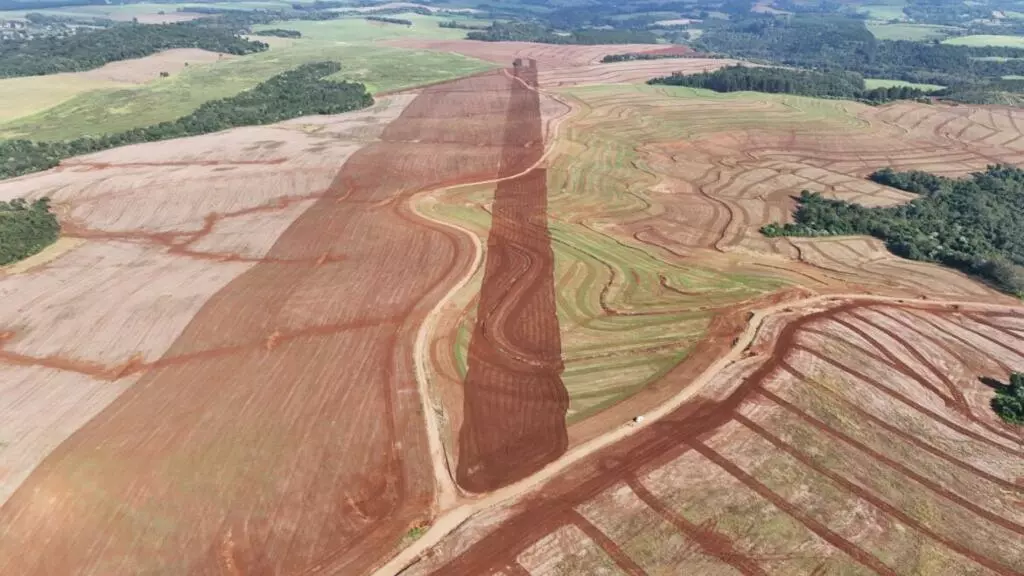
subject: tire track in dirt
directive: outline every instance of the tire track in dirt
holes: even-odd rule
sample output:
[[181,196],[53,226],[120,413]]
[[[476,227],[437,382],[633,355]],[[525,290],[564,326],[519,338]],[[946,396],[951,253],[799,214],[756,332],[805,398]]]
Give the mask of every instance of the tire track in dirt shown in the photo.
[[964,427],[928,408],[922,406],[898,392],[883,384],[877,380],[856,369],[845,365],[819,352],[798,344],[793,346],[794,350],[802,351],[833,367],[838,371],[847,373],[864,382],[888,396],[929,417],[933,420],[974,440],[980,442],[1016,457],[1020,457],[1023,453],[1018,450],[997,442],[975,431]]
[[[561,345],[554,290],[554,255],[547,223],[547,169],[537,167],[520,176],[496,184],[484,274],[479,299],[476,324],[469,344],[464,391],[464,420],[460,432],[456,480],[463,489],[473,493],[489,492],[528,476],[563,454],[568,445],[565,417],[570,399],[562,381]],[[506,119],[500,176],[514,175],[541,159],[545,151],[539,97],[536,87],[536,61],[515,66]]]
[[[408,529],[432,517],[433,483],[411,348],[419,325],[440,295],[473,260],[470,241],[449,228],[415,216],[404,201],[417,191],[496,177],[502,160],[501,129],[512,83],[499,72],[424,90],[383,133],[381,140],[351,155],[326,194],[300,216],[277,241],[267,257],[211,298],[165,355],[193,360],[156,367],[48,456],[0,510],[0,573],[18,575],[160,573],[200,575],[224,573],[267,574],[316,572],[327,567],[344,574],[362,574],[387,559]],[[325,253],[344,257],[316,262]],[[232,354],[212,353],[242,346]]]
[[[902,463],[888,457],[867,445],[829,426],[768,391],[762,389],[761,394],[766,398],[775,402],[805,423],[831,437],[854,448],[875,460],[883,463],[925,487],[929,490],[966,509],[992,523],[1024,536],[1024,527],[987,510],[979,506],[922,475]],[[765,434],[772,435],[760,425],[741,415],[737,415],[736,419],[773,443]]]
[[647,576],[646,572],[632,559],[622,551],[620,547],[597,527],[575,510],[568,513],[570,523],[578,527],[610,557],[616,565],[620,569],[628,576]]
[[672,510],[651,493],[636,476],[627,479],[627,483],[639,499],[682,533],[694,541],[706,555],[714,557],[731,566],[745,576],[767,576],[767,572],[759,566],[754,559],[736,550],[732,541],[725,535],[716,533],[710,528],[698,526],[687,520]]
[[[852,481],[822,466],[807,454],[779,438],[741,414],[737,414],[735,420],[748,428],[782,452],[790,456],[814,472],[830,480],[847,492],[856,496],[904,524],[951,550],[1003,576],[1016,576],[1020,574],[1011,567],[984,556],[958,542],[940,535],[900,509]],[[740,469],[722,458],[720,459],[733,467],[731,471]],[[1019,532],[1020,528],[1009,522]],[[875,570],[877,566],[866,563]],[[888,573],[896,574],[889,569]],[[984,516],[987,520],[989,515]]]
[[897,573],[870,554],[859,547],[851,543],[774,492],[762,483],[726,458],[700,442],[690,441],[693,448],[706,458],[728,472],[731,476],[801,524],[820,538],[846,554],[862,565],[883,576],[897,576]]
[[[938,448],[895,426],[837,394],[832,394],[831,397],[843,405],[844,410],[848,410],[869,421],[876,426],[921,449],[953,465],[998,485],[1004,489],[1014,491],[1024,491],[1022,487],[979,468],[971,464],[955,458]],[[763,387],[760,394],[788,409],[799,410],[801,409]],[[786,362],[782,362],[782,368],[805,382],[814,382],[813,378],[809,377]]]

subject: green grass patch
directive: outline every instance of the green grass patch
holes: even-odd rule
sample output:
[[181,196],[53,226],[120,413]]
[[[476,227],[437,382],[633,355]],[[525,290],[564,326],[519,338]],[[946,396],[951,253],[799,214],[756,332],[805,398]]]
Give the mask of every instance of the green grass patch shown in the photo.
[[992,56],[987,57],[973,57],[972,60],[994,62],[1004,62],[1020,60],[1024,60],[1024,58],[1006,57]]
[[82,94],[95,91],[116,89],[126,85],[110,81],[86,78],[73,74],[36,76],[0,79],[0,123],[9,122],[18,118],[35,114],[60,104]]
[[875,22],[867,22],[866,25],[870,32],[879,40],[894,40],[927,41],[946,38],[957,32],[958,28],[948,26],[904,23],[894,24]]
[[256,31],[271,28],[285,27],[301,32],[304,39],[334,42],[369,42],[412,38],[435,39],[463,39],[467,31],[461,29],[441,28],[438,23],[453,19],[448,16],[442,17],[421,15],[415,13],[387,14],[387,16],[413,21],[413,26],[407,26],[366,20],[364,17],[347,17],[336,20],[316,21],[288,21],[252,27]]
[[1000,35],[968,35],[944,40],[944,44],[974,47],[989,46],[1020,48],[1024,48],[1024,37],[1020,36]]
[[[59,140],[97,134],[118,132],[172,120],[187,115],[206,101],[232,96],[284,71],[309,62],[329,60],[339,62],[343,69],[330,78],[363,82],[371,92],[388,91],[462,76],[493,68],[492,64],[454,54],[409,50],[380,46],[352,45],[302,39],[285,46],[254,55],[188,68],[178,75],[138,87],[95,90],[80,94],[42,112],[0,124],[0,138],[28,137],[35,140]],[[40,77],[41,82],[58,76]]]
[[884,21],[897,20],[905,20],[906,16],[903,10],[907,3],[903,0],[892,0],[890,1],[866,4],[859,7],[858,12],[865,14],[871,19]]
[[915,88],[926,91],[937,91],[945,88],[944,86],[932,84],[913,83],[899,80],[865,78],[864,82],[867,89],[894,87],[905,87]]

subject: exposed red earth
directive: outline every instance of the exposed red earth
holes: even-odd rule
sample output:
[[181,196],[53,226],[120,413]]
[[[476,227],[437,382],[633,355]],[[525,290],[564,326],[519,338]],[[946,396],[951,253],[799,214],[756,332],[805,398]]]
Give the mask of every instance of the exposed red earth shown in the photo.
[[1017,310],[905,303],[893,305],[855,300],[805,313],[784,315],[769,322],[749,350],[755,355],[716,376],[693,402],[569,468],[538,490],[500,513],[500,524],[483,517],[462,527],[409,570],[409,574],[464,575],[490,574],[679,573],[721,574],[932,573],[1014,575],[1024,570],[1024,483],[1024,435],[996,420],[986,405],[987,390],[976,378],[1024,368],[1024,338],[1010,328],[1024,322],[1024,313]]
[[[364,146],[348,159],[328,189],[296,219],[261,260],[210,298],[161,359],[145,367],[142,378],[51,453],[0,509],[0,573],[26,575],[148,573],[201,574],[362,573],[385,560],[407,531],[431,518],[434,488],[411,352],[415,332],[426,313],[472,257],[468,239],[411,214],[405,200],[417,190],[497,177],[510,156],[504,131],[511,88],[520,84],[500,72],[425,89],[383,133],[379,141]],[[163,241],[161,235],[124,232],[125,240]]]
[[459,435],[457,483],[470,492],[488,492],[525,477],[561,455],[567,447],[566,416],[570,398],[559,376],[563,370],[558,319],[555,306],[554,259],[547,223],[547,170],[537,167],[518,175],[542,159],[544,144],[535,60],[516,67],[504,133],[504,151],[499,177],[513,177],[497,183],[492,208],[492,220],[487,243],[486,262],[475,327],[469,346],[464,402],[464,419]]

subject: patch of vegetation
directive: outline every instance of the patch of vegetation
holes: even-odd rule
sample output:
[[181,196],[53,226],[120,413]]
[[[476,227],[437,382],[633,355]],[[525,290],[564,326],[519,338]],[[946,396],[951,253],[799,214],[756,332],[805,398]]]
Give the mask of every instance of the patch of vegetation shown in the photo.
[[[276,75],[306,63],[329,60],[339,63],[342,69],[329,78],[363,83],[371,93],[400,89],[459,77],[495,68],[494,64],[451,53],[396,48],[311,40],[304,38],[259,54],[200,65],[192,65],[172,77],[140,86],[118,86],[108,83],[78,89],[79,95],[68,94],[55,101],[55,96],[67,91],[63,86],[75,78],[53,76],[0,80],[0,102],[25,102],[17,115],[11,114],[0,127],[0,138],[28,138],[39,141],[69,140],[84,136],[125,131],[177,119],[192,112],[205,102],[238,94]],[[32,103],[31,93],[23,93],[20,82],[27,89],[46,94]],[[398,27],[373,27],[359,19],[360,27],[384,30],[405,30]],[[330,24],[335,22],[303,22],[295,24],[313,25]],[[8,112],[0,105],[0,119]],[[7,89],[7,83],[19,83]],[[10,93],[12,100],[4,99]]]
[[794,223],[765,225],[761,231],[768,236],[820,236],[866,234],[884,240],[890,251],[908,259],[940,263],[979,277],[1008,293],[1024,296],[1024,221],[1019,217],[1024,210],[1024,170],[1009,166],[990,166],[988,170],[965,179],[951,179],[917,171],[898,173],[887,168],[870,175],[875,182],[922,195],[906,205],[870,208],[842,201],[827,199],[818,194],[805,191],[800,195]]
[[413,25],[413,21],[406,19],[389,17],[381,16],[366,16],[365,20],[373,22],[377,22],[394,24],[407,26],[410,27]]
[[1024,373],[1012,372],[1008,384],[997,387],[995,396],[990,403],[991,407],[1002,420],[1011,424],[1024,425]]
[[894,40],[921,41],[942,40],[963,30],[954,27],[922,24],[898,23],[889,23],[868,22],[865,27],[879,40]]
[[262,36],[268,36],[286,38],[301,38],[302,36],[301,31],[287,29],[275,28],[269,28],[254,32],[255,35]]
[[905,85],[866,89],[864,79],[855,73],[835,72],[826,73],[783,68],[755,67],[737,65],[710,72],[691,74],[674,73],[670,76],[651,79],[648,83],[703,88],[721,92],[752,91],[770,93],[781,93],[808,96],[859,100],[871,103],[880,103],[900,99],[918,99],[924,97],[925,91]]
[[458,21],[453,19],[451,20],[443,21],[438,23],[438,26],[442,28],[469,30],[484,30],[488,28],[488,25],[482,24],[474,24]]
[[941,90],[945,88],[945,86],[934,84],[913,83],[900,80],[869,78],[864,78],[865,88],[870,89],[884,87],[896,87],[905,86],[918,89],[927,92],[931,92]]
[[1024,50],[1002,47],[972,47],[905,41],[878,40],[866,28],[863,21],[846,17],[798,14],[787,18],[767,16],[745,18],[734,22],[704,23],[705,33],[693,45],[702,51],[823,71],[839,69],[858,73],[865,77],[892,79],[947,86],[978,85],[1012,74],[1024,74],[1024,61],[1016,60],[996,61],[978,59],[989,57],[1024,58]]
[[601,61],[603,63],[608,63],[638,60],[650,60],[669,59],[686,58],[688,54],[676,53],[623,53],[619,54],[612,54],[604,56]]
[[82,31],[67,37],[43,37],[24,40],[11,40],[0,42],[0,77],[28,76],[87,70],[115,61],[142,57],[173,48],[197,48],[218,52],[240,55],[266,50],[268,46],[262,42],[245,40],[229,29],[210,26],[201,26],[189,22],[176,24],[156,25],[125,24],[91,31]]
[[42,198],[31,203],[21,199],[15,199],[8,202],[0,201],[0,266],[16,262],[39,252],[57,240],[60,232],[60,226],[56,217],[50,209],[48,198]]
[[303,65],[296,69],[277,75],[249,90],[228,98],[207,102],[190,114],[173,121],[94,138],[86,137],[57,142],[36,142],[25,140],[0,141],[0,179],[52,168],[65,158],[130,144],[149,142],[209,133],[239,126],[266,124],[306,115],[321,114],[336,114],[373,105],[373,99],[362,84],[330,81],[323,78],[341,70],[336,62],[322,62]]
[[495,22],[483,30],[470,31],[465,37],[469,39],[485,41],[524,41],[557,44],[610,44],[655,43],[659,37],[647,30],[585,29],[578,29],[568,33],[558,33],[552,27],[532,22]]
[[1001,35],[969,35],[949,39],[944,41],[944,44],[973,47],[982,47],[986,46],[1003,47],[1024,48],[1024,37],[1019,36]]

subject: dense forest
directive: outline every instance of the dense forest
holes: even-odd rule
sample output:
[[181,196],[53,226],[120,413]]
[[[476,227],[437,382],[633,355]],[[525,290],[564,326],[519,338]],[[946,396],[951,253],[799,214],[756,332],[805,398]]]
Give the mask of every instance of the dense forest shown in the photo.
[[22,199],[15,199],[9,202],[0,201],[0,266],[20,260],[39,252],[58,238],[60,231],[60,226],[54,214],[50,211],[48,198],[43,198],[30,203]]
[[287,38],[301,38],[302,36],[301,31],[286,29],[274,28],[272,29],[266,29],[255,32],[254,35],[263,36],[267,36]]
[[212,51],[239,55],[262,51],[268,47],[265,43],[243,39],[228,29],[185,22],[176,24],[154,25],[124,24],[96,30],[82,31],[66,37],[42,37],[25,40],[11,40],[0,42],[0,77],[26,76],[86,70],[98,67],[110,62],[147,56],[171,48],[198,48]]
[[362,84],[330,81],[323,78],[340,70],[340,65],[334,61],[307,64],[275,76],[249,90],[231,97],[205,103],[192,113],[179,119],[129,131],[97,137],[85,137],[63,142],[36,142],[25,140],[12,140],[0,141],[0,179],[54,167],[63,159],[78,155],[130,144],[163,140],[214,132],[238,126],[266,124],[306,115],[341,113],[373,105],[373,99]]
[[950,179],[918,171],[898,173],[886,168],[871,175],[873,181],[922,195],[905,205],[871,208],[836,200],[827,199],[818,194],[805,191],[800,196],[794,223],[766,225],[761,231],[768,236],[820,236],[866,234],[884,240],[891,251],[904,258],[941,263],[980,277],[1006,292],[1024,296],[1024,202],[1024,170],[1009,166],[992,166],[986,171],[964,179]]
[[647,83],[702,88],[722,92],[749,91],[792,94],[807,96],[859,100],[871,103],[880,103],[900,99],[917,99],[925,97],[925,91],[905,86],[867,89],[862,77],[856,73],[842,72],[820,72],[768,67],[752,67],[737,65],[713,71],[687,75],[676,73],[669,76],[651,79]]
[[1024,425],[1024,373],[1012,372],[1008,383],[997,387],[996,395],[990,402],[992,408],[1001,419],[1008,423],[1020,425]]
[[[1011,58],[1024,58],[1024,50],[1000,47],[971,47],[922,42],[877,40],[861,20],[838,16],[798,15],[786,18],[767,16],[751,16],[735,21],[707,22],[705,32],[693,45],[702,51],[741,58],[821,70],[840,69],[859,73],[866,77],[888,78],[949,86],[995,81],[1006,75],[1024,75],[1024,61]],[[1002,61],[978,59],[991,57],[1010,58]]]
[[486,41],[525,41],[555,44],[610,44],[653,43],[657,41],[657,36],[647,30],[627,30],[581,29],[566,33],[560,33],[548,26],[532,22],[495,22],[484,29],[467,32],[467,39]]

